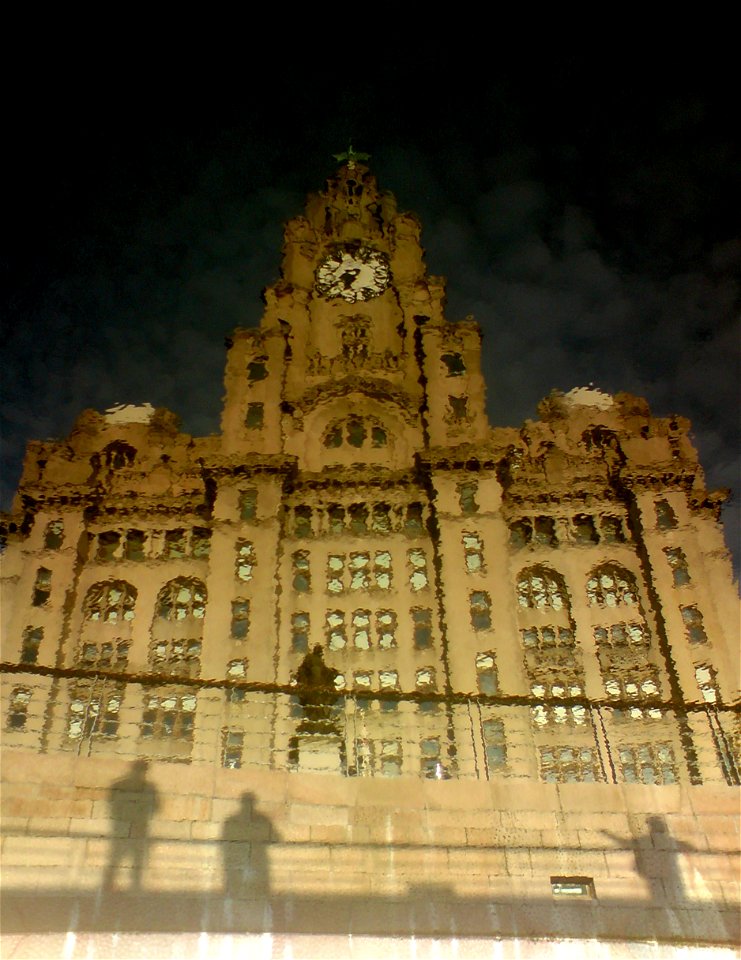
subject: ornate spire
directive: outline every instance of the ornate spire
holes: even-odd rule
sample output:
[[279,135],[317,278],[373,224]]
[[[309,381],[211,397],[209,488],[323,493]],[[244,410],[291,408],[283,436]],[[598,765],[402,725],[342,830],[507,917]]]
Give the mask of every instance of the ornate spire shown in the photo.
[[360,152],[356,152],[353,148],[351,141],[346,152],[333,155],[336,160],[341,164],[345,161],[350,170],[354,169],[356,162],[367,162],[370,158],[370,154]]

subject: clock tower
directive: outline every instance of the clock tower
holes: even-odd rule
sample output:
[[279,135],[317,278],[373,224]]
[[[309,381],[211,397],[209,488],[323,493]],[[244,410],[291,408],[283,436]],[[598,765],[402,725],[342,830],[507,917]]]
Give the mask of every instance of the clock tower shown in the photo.
[[[285,229],[281,279],[265,291],[266,308],[259,330],[237,330],[228,360],[226,401],[222,424],[226,442],[235,452],[256,451],[294,455],[301,469],[316,471],[332,465],[382,464],[399,469],[411,468],[415,452],[427,447],[483,439],[488,431],[480,366],[480,333],[473,323],[448,324],[443,317],[444,282],[426,273],[418,220],[408,213],[399,213],[393,195],[380,191],[372,174],[351,152],[323,193],[309,197],[304,216],[290,220]],[[446,381],[446,390],[430,389],[442,376]],[[362,427],[355,415],[363,410]]]

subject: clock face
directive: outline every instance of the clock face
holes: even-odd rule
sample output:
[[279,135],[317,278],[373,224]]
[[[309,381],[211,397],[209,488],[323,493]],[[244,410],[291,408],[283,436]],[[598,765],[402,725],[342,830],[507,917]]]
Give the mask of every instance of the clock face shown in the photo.
[[325,257],[316,270],[316,287],[319,293],[328,298],[341,298],[349,302],[365,301],[377,296],[388,286],[390,278],[388,261],[385,255],[368,247],[361,246],[350,248],[339,248]]

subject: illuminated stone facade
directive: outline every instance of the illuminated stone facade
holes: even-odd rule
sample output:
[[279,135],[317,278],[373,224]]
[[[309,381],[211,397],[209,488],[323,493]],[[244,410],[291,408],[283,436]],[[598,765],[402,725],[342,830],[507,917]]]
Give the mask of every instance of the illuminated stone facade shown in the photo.
[[[738,604],[718,517],[722,496],[707,491],[686,420],[654,418],[641,398],[584,388],[550,396],[523,428],[492,428],[486,418],[480,330],[474,321],[445,319],[443,281],[426,273],[417,224],[353,157],[286,228],[280,280],[265,291],[266,309],[259,329],[237,329],[229,340],[221,434],[200,439],[180,433],[174,414],[144,406],[82,413],[66,441],[31,442],[3,556],[3,736],[5,749],[96,758],[111,763],[142,758],[280,775],[319,773],[339,777],[490,781],[522,789],[568,783],[623,791],[629,784],[738,786]],[[394,842],[417,836],[411,820]],[[627,811],[622,794],[609,809]]]

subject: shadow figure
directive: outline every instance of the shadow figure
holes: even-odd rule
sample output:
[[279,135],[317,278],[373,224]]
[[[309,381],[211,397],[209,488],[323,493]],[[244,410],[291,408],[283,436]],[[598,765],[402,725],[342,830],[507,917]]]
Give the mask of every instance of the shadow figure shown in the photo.
[[664,904],[667,899],[674,902],[681,902],[688,898],[677,855],[683,853],[705,852],[691,844],[676,840],[672,835],[663,816],[653,815],[646,818],[647,833],[639,837],[624,838],[605,830],[600,832],[622,846],[628,845],[633,853],[637,872],[646,883],[652,900]]
[[150,823],[159,806],[158,790],[146,778],[149,761],[141,759],[134,762],[129,773],[112,784],[108,793],[108,800],[111,823],[111,844],[108,861],[103,880],[103,889],[114,890],[116,876],[127,861],[131,863],[131,889],[140,891],[142,876],[148,853]]
[[240,809],[224,821],[222,832],[222,851],[224,878],[224,892],[229,898],[242,899],[268,896],[270,887],[269,867],[267,849],[272,839],[273,828],[269,818],[255,810],[253,793],[247,792],[242,795]]
[[307,653],[299,666],[295,676],[298,687],[298,697],[303,709],[303,717],[298,727],[298,732],[308,734],[339,734],[338,722],[333,710],[338,697],[332,695],[335,681],[338,675],[338,671],[324,663],[322,646],[316,644],[311,653]]

